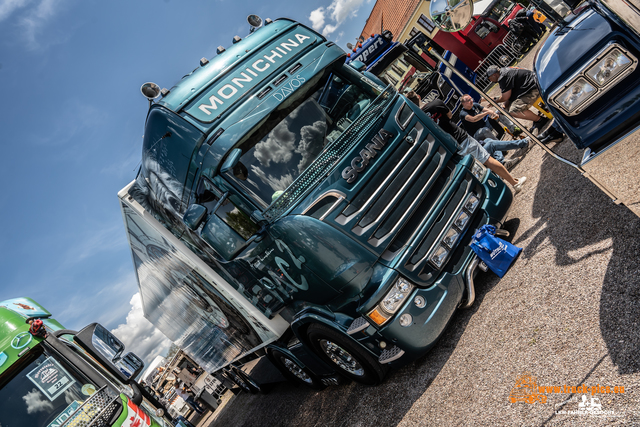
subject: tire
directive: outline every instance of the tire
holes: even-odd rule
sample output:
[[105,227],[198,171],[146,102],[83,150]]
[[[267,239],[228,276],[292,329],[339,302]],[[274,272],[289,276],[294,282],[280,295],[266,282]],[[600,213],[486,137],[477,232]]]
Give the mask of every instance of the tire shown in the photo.
[[264,392],[260,384],[255,381],[251,376],[240,369],[234,366],[231,370],[239,377],[243,379],[250,389],[251,394],[262,393]]
[[234,372],[231,370],[226,369],[224,372],[227,377],[228,378],[233,382],[243,391],[244,391],[251,394],[252,390],[248,383],[242,378]]
[[356,342],[342,333],[321,324],[313,323],[307,330],[307,336],[312,348],[328,365],[334,367],[344,376],[360,384],[373,386],[379,384],[385,377],[388,367],[382,365]]
[[307,368],[301,366],[293,359],[285,353],[275,349],[270,349],[266,352],[270,360],[281,372],[288,380],[297,385],[301,384],[313,390],[322,390],[327,387],[322,383],[320,379]]

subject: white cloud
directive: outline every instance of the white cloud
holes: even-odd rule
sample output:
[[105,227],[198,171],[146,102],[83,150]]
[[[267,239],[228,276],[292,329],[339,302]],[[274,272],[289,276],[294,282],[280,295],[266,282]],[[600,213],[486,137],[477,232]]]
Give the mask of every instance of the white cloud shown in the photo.
[[31,0],[0,0],[0,22],[7,18],[15,11],[27,5]]
[[357,12],[364,0],[334,0],[327,10],[332,10],[331,17],[336,21],[338,26],[342,24],[348,16],[357,16]]
[[44,37],[42,34],[47,26],[69,0],[0,0],[0,22],[11,19],[21,31],[19,33],[24,40],[28,48],[34,50],[44,48],[66,41],[68,38],[69,28],[54,35],[49,31]]
[[325,23],[325,9],[322,7],[319,8],[315,10],[313,10],[310,14],[309,19],[312,23],[312,28],[317,31],[321,31]]
[[263,182],[271,187],[274,191],[278,191],[285,190],[293,183],[293,176],[289,173],[278,178],[272,175],[268,175],[258,167],[251,165],[252,173],[256,176]]
[[140,293],[137,293],[130,299],[131,309],[126,318],[126,323],[120,325],[111,331],[115,335],[125,344],[127,351],[131,351],[140,357],[148,365],[155,357],[166,353],[172,342],[167,338],[144,317]]
[[[39,4],[20,20],[20,24],[24,31],[28,47],[35,49],[42,47],[37,39],[37,38],[42,29],[51,19],[57,13],[58,9],[64,0],[41,0]],[[48,38],[47,44],[55,43],[55,39]]]
[[25,402],[27,406],[27,413],[32,414],[41,411],[50,411],[54,409],[52,403],[44,399],[44,395],[40,392],[34,388],[24,396],[22,398]]
[[[331,4],[325,8],[321,7],[311,12],[309,19],[312,23],[312,27],[319,32],[322,27],[322,33],[324,36],[328,36],[337,30],[345,21],[349,17],[353,17],[357,16],[357,12],[364,0],[333,0]],[[329,13],[329,17],[333,22],[328,23],[326,13]]]
[[288,129],[288,121],[284,120],[277,125],[270,133],[266,141],[256,144],[254,153],[254,157],[264,166],[269,167],[271,160],[275,163],[286,163],[291,159],[295,146],[295,134]]
[[312,124],[302,127],[300,131],[301,139],[299,144],[295,151],[301,154],[302,158],[297,166],[299,173],[302,173],[312,162],[323,148],[325,136],[327,128],[326,124],[324,120],[319,120]]

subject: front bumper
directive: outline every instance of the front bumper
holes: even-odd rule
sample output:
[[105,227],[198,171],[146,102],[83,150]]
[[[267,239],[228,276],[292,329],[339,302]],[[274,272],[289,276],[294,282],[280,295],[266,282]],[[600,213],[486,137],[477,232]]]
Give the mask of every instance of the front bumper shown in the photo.
[[[372,326],[372,321],[366,318],[355,319],[353,325],[362,325],[363,320],[368,320],[367,325],[349,333],[378,356],[379,362],[395,367],[403,365],[427,353],[434,345],[446,328],[457,308],[472,303],[475,296],[473,280],[480,264],[478,258],[468,244],[475,229],[485,224],[492,223],[487,215],[481,215],[475,222],[459,246],[452,260],[457,267],[454,272],[443,272],[434,284],[427,288],[415,288],[403,306],[388,323],[379,328]],[[400,325],[399,318],[406,314],[411,315],[413,321],[410,325],[404,327]],[[421,296],[427,304],[423,307],[419,307],[414,300]],[[467,297],[463,300],[466,289]]]
[[[379,358],[379,362],[395,366],[401,366],[427,353],[433,346],[446,328],[457,308],[470,305],[473,301],[475,293],[473,279],[480,264],[475,254],[469,245],[475,230],[486,224],[491,224],[501,228],[513,200],[513,194],[507,185],[490,171],[481,184],[486,197],[445,266],[434,281],[427,286],[422,286],[417,282],[413,282],[411,274],[398,267],[385,281],[391,285],[400,275],[417,285],[402,306],[388,322],[381,327],[373,326],[373,322],[365,316],[354,321],[351,328],[347,333],[357,340]],[[399,318],[406,314],[412,315],[412,323],[408,326],[400,326]],[[414,302],[417,297],[422,297],[426,303],[422,308]],[[372,298],[377,302],[386,291],[382,291]],[[367,305],[361,313],[368,313],[373,307]],[[391,289],[389,285],[379,289]],[[466,290],[468,295],[463,302]]]

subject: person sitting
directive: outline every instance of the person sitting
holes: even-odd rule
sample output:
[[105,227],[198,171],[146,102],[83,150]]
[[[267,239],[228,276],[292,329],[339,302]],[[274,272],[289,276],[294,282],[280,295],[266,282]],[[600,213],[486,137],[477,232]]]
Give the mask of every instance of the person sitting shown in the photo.
[[520,192],[527,177],[514,178],[504,166],[490,155],[474,138],[469,135],[460,127],[455,124],[451,121],[452,114],[441,99],[437,99],[424,105],[421,109],[430,116],[439,127],[444,131],[450,134],[458,144],[458,154],[463,156],[469,154],[492,171],[501,178],[513,186],[516,194]]
[[494,65],[490,65],[486,72],[487,78],[494,83],[498,83],[502,93],[501,96],[492,99],[496,102],[504,102],[506,110],[515,118],[533,121],[533,126],[532,131],[537,129],[540,133],[543,127],[550,122],[548,118],[539,116],[529,109],[540,96],[536,82],[535,73],[529,70],[511,67],[500,68]]
[[466,94],[461,97],[461,103],[460,118],[462,121],[462,127],[472,136],[477,140],[488,138],[497,138],[499,141],[503,137],[505,132],[503,126],[507,128],[512,135],[519,135],[522,131],[519,127],[515,126],[508,118],[491,109],[476,103],[470,95]]

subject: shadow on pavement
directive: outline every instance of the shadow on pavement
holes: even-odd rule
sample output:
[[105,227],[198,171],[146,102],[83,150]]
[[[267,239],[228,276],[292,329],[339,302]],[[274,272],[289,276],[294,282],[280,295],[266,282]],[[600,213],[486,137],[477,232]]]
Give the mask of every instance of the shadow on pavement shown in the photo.
[[[555,248],[555,262],[562,267],[580,263],[586,271],[590,268],[588,260],[596,255],[612,251],[605,273],[601,291],[599,319],[601,333],[612,361],[621,375],[639,372],[640,331],[638,325],[640,312],[640,219],[623,205],[616,205],[592,183],[576,171],[545,154],[531,216],[538,221],[513,243],[516,244],[533,237],[521,256],[531,258],[549,241]],[[554,148],[554,152],[566,158],[574,159],[576,150],[568,139]],[[581,283],[576,281],[575,286],[579,287]]]

